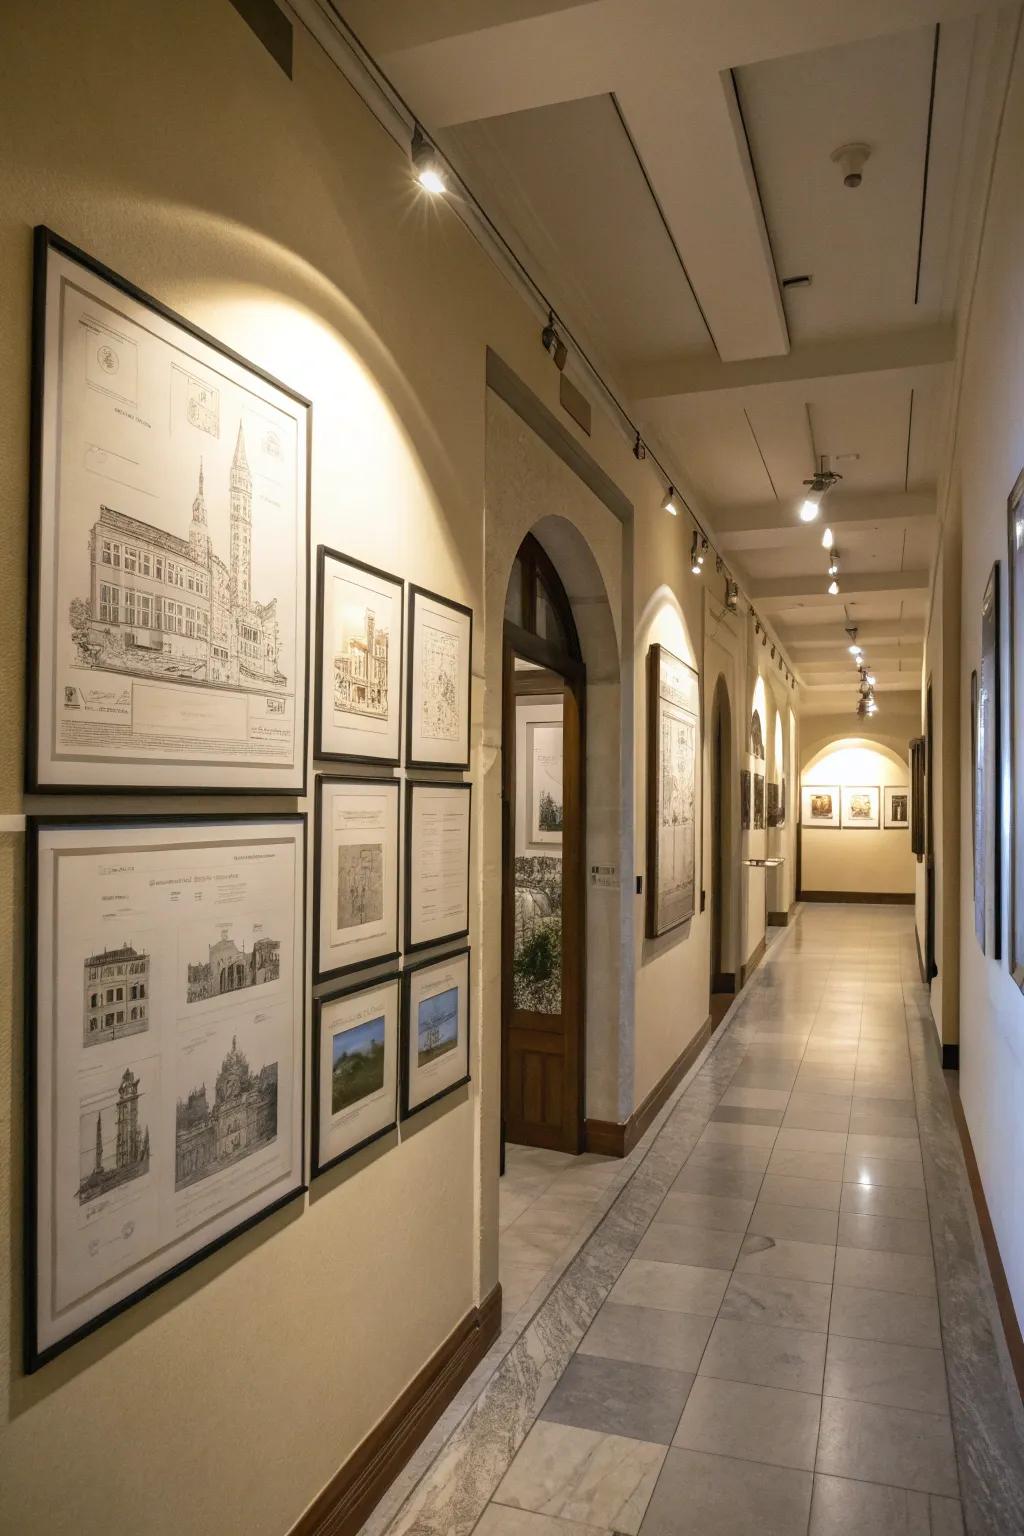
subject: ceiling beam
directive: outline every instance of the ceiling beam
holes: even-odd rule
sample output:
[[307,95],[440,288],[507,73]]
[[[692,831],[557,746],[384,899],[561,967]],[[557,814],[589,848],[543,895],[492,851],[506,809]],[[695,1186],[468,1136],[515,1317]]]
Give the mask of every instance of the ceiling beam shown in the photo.
[[[929,525],[935,522],[938,501],[934,492],[920,493],[893,492],[861,495],[832,492],[822,503],[820,528],[830,527],[836,536],[835,543],[840,546],[843,533],[884,523]],[[714,523],[718,541],[723,549],[761,548],[794,545],[804,546],[814,529],[799,521],[790,504],[775,502],[714,513]]]
[[826,592],[827,578],[824,572],[819,576],[798,576],[763,579],[749,584],[749,595],[755,603],[790,607],[795,599],[806,605],[831,606],[840,619],[843,615],[842,605],[883,594],[888,597],[898,599],[921,594],[929,589],[929,573],[925,571],[902,572],[851,573],[840,580],[842,603]]
[[[841,614],[837,622],[823,625],[809,626],[781,626],[787,650],[797,652],[827,649],[833,646],[845,651],[849,643],[845,630],[850,621]],[[924,627],[923,619],[902,619],[867,621],[858,625],[858,641],[865,649],[882,644],[898,644],[906,640],[908,636],[923,638]],[[911,643],[918,643],[914,637]]]

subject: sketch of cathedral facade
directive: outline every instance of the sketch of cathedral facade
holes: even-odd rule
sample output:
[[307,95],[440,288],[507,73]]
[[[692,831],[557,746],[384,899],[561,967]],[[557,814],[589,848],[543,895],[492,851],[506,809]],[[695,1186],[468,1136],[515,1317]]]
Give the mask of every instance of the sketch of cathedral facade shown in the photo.
[[[148,1172],[150,1156],[149,1128],[141,1123],[139,1113],[140,1080],[127,1066],[121,1079],[115,1104],[97,1112],[95,1127],[95,1149],[88,1172],[83,1172],[78,1191],[79,1203],[85,1203],[108,1193],[119,1186]],[[108,1128],[104,1120],[104,1113],[109,1117],[112,1107],[114,1126],[113,1162],[109,1164],[107,1150]]]
[[248,951],[229,936],[226,927],[217,941],[209,946],[207,960],[187,964],[187,1003],[193,1003],[277,980],[280,974],[280,940],[258,937]]
[[90,1046],[147,1030],[149,1026],[149,996],[150,956],[127,944],[95,954],[84,960],[83,1029],[83,1045]]
[[277,1102],[278,1068],[276,1061],[253,1072],[235,1037],[216,1077],[213,1106],[209,1104],[205,1083],[191,1090],[185,1100],[177,1100],[176,1113],[175,1186],[177,1191],[205,1178],[246,1157],[272,1141],[277,1135]]
[[70,605],[71,631],[81,665],[149,678],[228,685],[262,691],[285,689],[287,680],[278,667],[281,647],[276,597],[265,603],[254,601],[251,588],[252,484],[241,421],[229,477],[230,531],[229,564],[214,552],[208,528],[202,461],[187,540],[104,505],[90,533],[90,599],[75,598]]
[[388,664],[389,648],[389,634],[388,629],[377,627],[375,612],[368,607],[364,611],[362,634],[350,634],[334,656],[334,708],[339,711],[379,719],[387,719],[389,712]]

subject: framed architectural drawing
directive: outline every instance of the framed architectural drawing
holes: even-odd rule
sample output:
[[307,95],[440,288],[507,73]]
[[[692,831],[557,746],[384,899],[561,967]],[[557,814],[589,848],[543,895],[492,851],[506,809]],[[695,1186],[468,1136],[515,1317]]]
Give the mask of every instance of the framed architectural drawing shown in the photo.
[[314,866],[314,979],[318,982],[344,975],[365,964],[398,958],[398,875],[400,783],[396,780],[370,780],[320,774],[316,781]]
[[409,589],[406,761],[408,767],[468,769],[471,690],[472,609],[410,584]]
[[1008,500],[1009,581],[1009,669],[1010,857],[1009,968],[1014,981],[1024,991],[1024,474],[1022,470]]
[[469,882],[471,807],[471,784],[409,783],[407,789],[405,884],[405,950],[413,951],[465,936],[469,928]]
[[469,1053],[470,1005],[469,951],[466,947],[436,960],[426,960],[405,968],[403,975],[402,1026],[401,1115],[404,1120],[470,1081]]
[[753,772],[753,830],[765,830],[765,777],[762,773]]
[[400,976],[396,973],[354,986],[314,1001],[313,1036],[313,1120],[311,1172],[315,1178],[396,1128],[400,1021]]
[[852,786],[843,786],[841,794],[842,808],[842,829],[878,830],[880,823],[880,791],[878,787]]
[[27,784],[35,790],[304,793],[306,772],[309,403],[44,228],[36,230],[31,550],[34,665],[30,670]]
[[761,761],[765,760],[766,754],[765,750],[764,735],[760,711],[755,708],[752,713],[751,720],[749,742],[749,750],[751,755]]
[[647,936],[653,939],[688,921],[695,912],[696,861],[696,829],[698,822],[697,776],[701,750],[701,704],[698,672],[659,644],[652,644],[648,653],[648,701],[647,892]]
[[317,558],[316,659],[316,687],[314,711],[314,754],[317,758],[398,766],[400,759],[401,697],[403,643],[403,581],[320,545]]
[[894,786],[888,785],[883,787],[883,829],[908,830],[910,825],[910,794],[908,786]]
[[911,740],[909,744],[911,771],[911,802],[910,806],[911,824],[911,849],[920,863],[925,851],[925,791],[926,739],[922,736]]
[[749,769],[741,769],[740,774],[741,830],[751,830],[751,774]]
[[805,828],[815,828],[836,829],[840,828],[840,791],[838,786],[803,785],[801,790],[802,802],[801,826]]
[[978,674],[974,775],[974,883],[976,936],[984,954],[995,959],[1001,958],[1002,909],[1001,760],[1000,613],[1000,569],[998,561],[993,565],[983,596],[981,621],[981,659]]
[[35,1369],[138,1299],[303,1191],[305,816],[269,815],[126,818],[29,818],[30,957],[26,1017],[27,1103],[26,1212],[26,1370]]

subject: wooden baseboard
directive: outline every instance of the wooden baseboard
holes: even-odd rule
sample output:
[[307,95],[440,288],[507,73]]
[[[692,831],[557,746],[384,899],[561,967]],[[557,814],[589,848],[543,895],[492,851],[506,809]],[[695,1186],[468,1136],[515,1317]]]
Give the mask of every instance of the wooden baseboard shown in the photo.
[[764,955],[766,951],[766,935],[761,940],[751,955],[741,967],[740,974],[740,983],[742,988],[756,969]]
[[501,1289],[498,1285],[478,1308],[472,1309],[413,1380],[387,1414],[346,1461],[292,1529],[290,1536],[353,1536],[499,1334],[501,1322]]
[[959,1043],[941,1045],[941,1063],[944,1070],[959,1071]]
[[789,910],[781,911],[769,911],[767,914],[767,924],[770,926],[777,926],[781,927],[788,926],[790,915]]
[[829,891],[813,891],[801,890],[799,900],[809,902],[848,904],[888,904],[913,905],[915,901],[914,893],[884,893]]
[[1016,1313],[983,1188],[970,1134],[957,1087],[947,1078],[947,1088],[964,1156],[966,1169],[1009,1353],[1019,1392],[1024,1401],[1024,1336]]
[[734,972],[721,972],[713,974],[711,988],[712,993],[735,994],[736,988],[736,977]]
[[915,942],[921,979],[924,984],[928,986],[928,980],[923,952],[921,946],[920,938],[915,921]]
[[698,1056],[717,1026],[710,1013],[693,1039],[625,1123],[589,1119],[585,1120],[585,1148],[587,1152],[623,1158],[633,1149]]

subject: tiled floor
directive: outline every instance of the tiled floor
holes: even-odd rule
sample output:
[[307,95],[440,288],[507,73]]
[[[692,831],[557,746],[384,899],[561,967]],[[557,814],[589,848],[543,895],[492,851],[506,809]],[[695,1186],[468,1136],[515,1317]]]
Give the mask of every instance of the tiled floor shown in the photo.
[[[516,1153],[503,1206],[502,1274],[517,1301],[532,1286],[525,1327],[392,1522],[392,1536],[599,1536],[962,1536],[960,1453],[970,1536],[1009,1536],[1024,1528],[1024,1445],[1018,1408],[1000,1395],[998,1361],[983,1294],[988,1282],[967,1236],[965,1196],[941,1078],[920,1024],[911,912],[901,908],[812,907],[771,951],[704,1065],[678,1099],[594,1234],[544,1299],[545,1221],[567,1240],[589,1190],[608,1195],[608,1163],[578,1164],[568,1172],[548,1154]],[[923,1161],[918,1107],[929,1139]]]
[[607,1194],[620,1166],[616,1159],[587,1154],[581,1156],[509,1144],[506,1148],[506,1172],[500,1183],[500,1277],[505,1317],[515,1315],[563,1257],[578,1246],[582,1233],[589,1234],[603,1213]]

